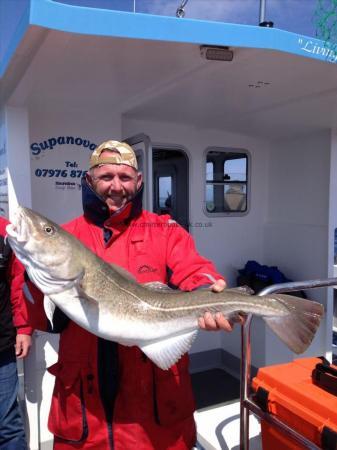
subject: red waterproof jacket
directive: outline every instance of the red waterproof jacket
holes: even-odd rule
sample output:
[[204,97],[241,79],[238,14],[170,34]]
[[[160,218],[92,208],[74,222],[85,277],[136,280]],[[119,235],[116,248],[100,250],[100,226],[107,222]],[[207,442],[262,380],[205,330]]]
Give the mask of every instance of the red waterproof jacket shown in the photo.
[[[62,326],[63,319],[60,310],[54,317],[54,326],[63,328],[60,334],[59,361],[48,370],[56,377],[49,419],[49,429],[55,435],[54,446],[56,450],[76,449],[119,450],[190,450],[195,443],[196,438],[193,414],[195,408],[188,367],[188,355],[183,356],[178,363],[166,371],[159,369],[136,347],[126,347],[98,338],[66,318],[66,327]],[[169,273],[173,273],[169,281],[183,290],[191,290],[221,277],[210,262],[197,253],[191,236],[167,216],[160,216],[144,211],[138,211],[135,217],[125,223],[122,217],[129,217],[130,211],[125,210],[118,218],[114,216],[104,221],[103,227],[92,221],[93,214],[79,217],[63,226],[105,261],[117,264],[132,273],[140,283],[155,281],[167,283]],[[46,319],[40,302],[36,301],[31,311],[39,328],[46,329]],[[39,295],[33,292],[35,299]]]
[[[5,264],[7,270],[5,274],[1,272],[3,270],[0,264],[1,280],[4,275],[9,286],[9,294],[7,290],[8,289],[1,281],[0,315],[0,350],[3,350],[13,346],[15,343],[15,333],[32,335],[32,329],[28,323],[28,317],[27,310],[23,295],[22,288],[24,280],[22,269],[20,264],[13,254],[8,252],[8,254],[4,247],[2,250],[9,255],[9,265]],[[6,226],[9,222],[2,217],[0,217],[0,235],[4,238],[6,234]],[[3,255],[6,261],[6,255]]]

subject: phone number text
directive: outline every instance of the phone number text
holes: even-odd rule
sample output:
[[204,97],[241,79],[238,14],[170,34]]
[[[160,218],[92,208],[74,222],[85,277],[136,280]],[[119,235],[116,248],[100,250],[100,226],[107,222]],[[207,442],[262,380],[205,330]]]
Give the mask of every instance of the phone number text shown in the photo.
[[72,169],[74,170],[62,169],[36,169],[34,174],[38,177],[68,177],[68,176],[72,178],[81,178],[86,175],[86,171],[84,170],[78,170]]

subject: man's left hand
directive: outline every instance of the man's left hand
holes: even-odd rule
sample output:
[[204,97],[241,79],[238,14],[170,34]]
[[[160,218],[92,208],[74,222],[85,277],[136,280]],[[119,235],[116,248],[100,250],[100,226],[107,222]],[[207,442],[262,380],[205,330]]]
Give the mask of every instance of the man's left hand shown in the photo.
[[211,290],[218,293],[223,291],[227,286],[225,280],[221,279],[217,280],[216,280],[213,285],[210,286]]
[[15,350],[16,356],[19,360],[27,356],[31,347],[32,339],[30,335],[22,334],[17,334],[16,339]]
[[[223,330],[228,332],[232,331],[234,323],[226,319],[225,318],[222,313],[211,314],[210,312],[206,312],[203,317],[200,317],[198,321],[200,328],[204,330],[210,331]],[[219,293],[223,291],[226,287],[226,282],[222,279],[218,279],[211,287],[212,291]],[[243,319],[239,321],[243,324]]]

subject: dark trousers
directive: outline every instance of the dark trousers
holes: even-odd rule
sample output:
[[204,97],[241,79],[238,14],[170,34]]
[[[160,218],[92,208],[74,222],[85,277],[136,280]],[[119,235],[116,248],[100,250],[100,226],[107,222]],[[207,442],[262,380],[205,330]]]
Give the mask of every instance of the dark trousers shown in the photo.
[[17,400],[18,388],[18,378],[15,354],[14,348],[0,352],[0,450],[27,450],[27,447],[22,417],[21,418],[19,407]]

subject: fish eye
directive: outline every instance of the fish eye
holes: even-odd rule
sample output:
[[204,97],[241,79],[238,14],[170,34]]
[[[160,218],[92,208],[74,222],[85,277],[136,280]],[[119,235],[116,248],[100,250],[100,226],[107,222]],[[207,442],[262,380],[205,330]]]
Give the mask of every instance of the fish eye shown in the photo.
[[47,234],[51,235],[54,234],[54,230],[55,231],[53,226],[47,225],[44,226],[44,230]]

